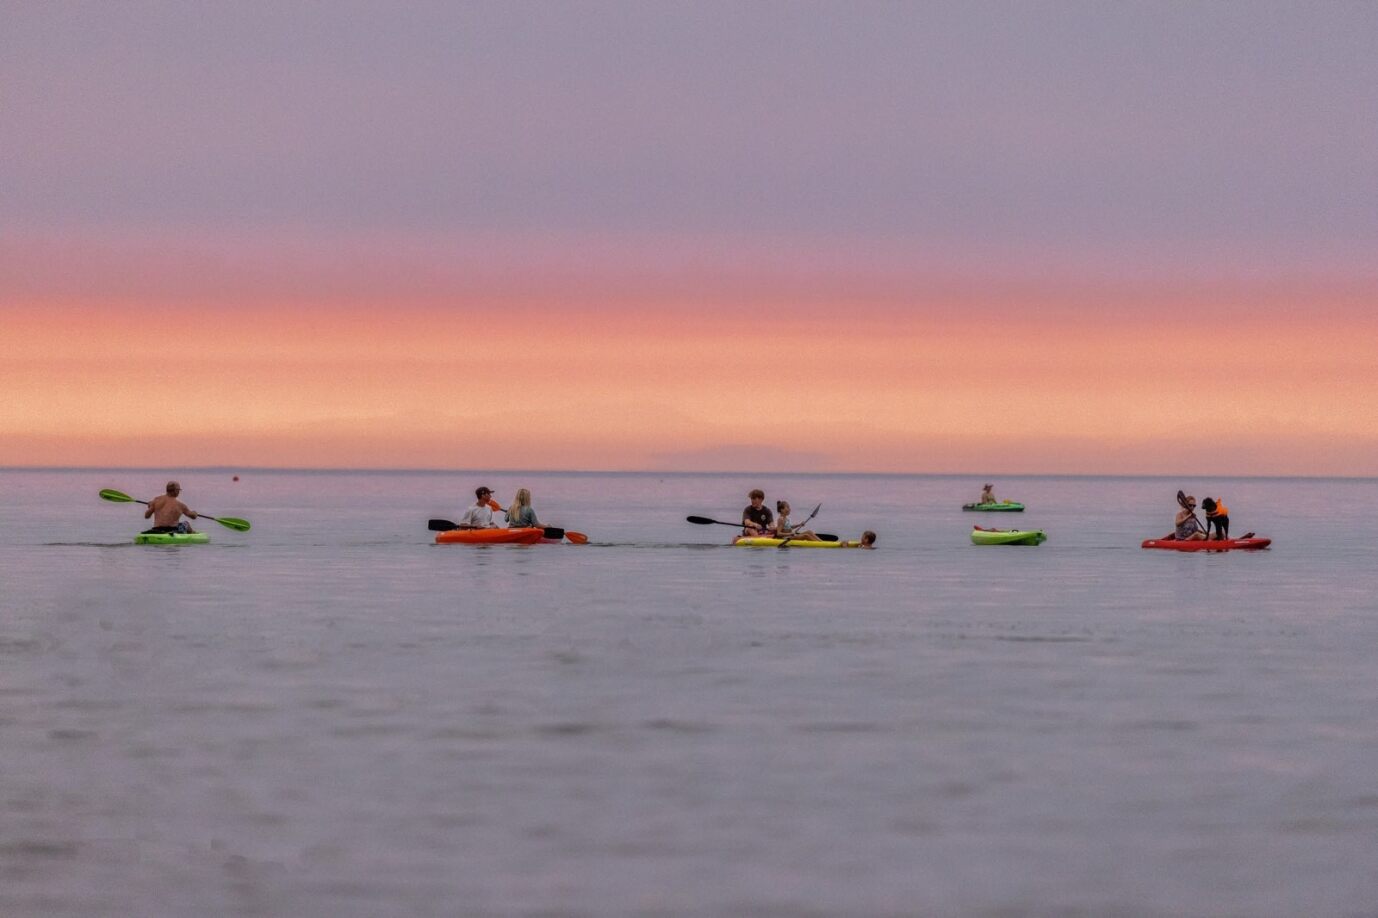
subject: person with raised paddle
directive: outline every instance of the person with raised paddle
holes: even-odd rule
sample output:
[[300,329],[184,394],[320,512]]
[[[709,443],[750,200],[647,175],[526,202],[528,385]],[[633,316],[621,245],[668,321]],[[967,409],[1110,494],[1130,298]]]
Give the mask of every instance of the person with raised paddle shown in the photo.
[[1186,495],[1181,491],[1178,491],[1178,503],[1181,508],[1176,515],[1174,525],[1174,536],[1176,541],[1197,541],[1207,539],[1207,534],[1195,513],[1197,502],[1195,497]]
[[774,520],[772,512],[764,506],[765,494],[761,489],[753,489],[749,494],[749,504],[742,512],[742,523],[743,535],[750,537],[757,536],[769,536],[773,528]]
[[184,515],[192,519],[198,518],[198,514],[186,506],[179,498],[181,490],[180,485],[177,481],[169,481],[166,485],[164,494],[154,498],[148,502],[147,509],[144,514],[145,519],[153,518],[153,525],[146,533],[176,533],[189,534],[195,532],[188,521],[180,519]]
[[791,509],[789,502],[781,499],[776,506],[777,516],[773,527],[773,532],[777,537],[793,541],[820,541],[819,537],[813,532],[801,526],[792,526],[789,520]]
[[492,488],[481,486],[475,489],[476,505],[470,506],[455,528],[463,530],[470,530],[498,528],[493,520],[493,508],[495,503],[492,499]]

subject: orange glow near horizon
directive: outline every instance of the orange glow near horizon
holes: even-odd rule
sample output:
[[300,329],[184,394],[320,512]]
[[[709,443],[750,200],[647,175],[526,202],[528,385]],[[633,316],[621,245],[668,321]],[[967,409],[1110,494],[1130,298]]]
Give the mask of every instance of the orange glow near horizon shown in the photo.
[[115,301],[27,302],[5,307],[0,372],[6,405],[0,416],[0,464],[454,468],[641,469],[1061,473],[1375,474],[1378,324],[1341,316],[1303,324],[1275,315],[1190,334],[1159,318],[1104,320],[1044,315],[1035,303],[999,303],[999,310],[913,315],[846,302],[816,303],[802,310],[750,302],[660,302],[609,311],[599,301],[507,300],[330,308],[299,302],[222,307],[149,305]]

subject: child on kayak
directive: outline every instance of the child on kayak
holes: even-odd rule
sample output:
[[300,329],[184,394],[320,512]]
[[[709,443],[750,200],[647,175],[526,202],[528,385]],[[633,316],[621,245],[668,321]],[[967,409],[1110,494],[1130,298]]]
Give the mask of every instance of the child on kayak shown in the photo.
[[1201,506],[1206,514],[1207,537],[1213,537],[1219,540],[1225,540],[1229,538],[1229,512],[1222,499],[1207,497],[1202,499]]
[[810,530],[796,528],[789,523],[790,505],[787,501],[779,500],[776,507],[778,516],[773,528],[775,537],[784,539],[813,541],[819,541],[818,536]]
[[999,502],[993,492],[993,484],[985,483],[982,493],[978,504],[991,504]]

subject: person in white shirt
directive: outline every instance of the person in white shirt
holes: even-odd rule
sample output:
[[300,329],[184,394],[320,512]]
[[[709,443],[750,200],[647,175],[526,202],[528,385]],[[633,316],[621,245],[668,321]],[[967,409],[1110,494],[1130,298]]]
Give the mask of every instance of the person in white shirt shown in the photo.
[[478,487],[475,492],[477,500],[476,504],[470,507],[459,522],[458,528],[462,530],[497,528],[492,515],[495,504],[492,500],[492,489],[487,487]]

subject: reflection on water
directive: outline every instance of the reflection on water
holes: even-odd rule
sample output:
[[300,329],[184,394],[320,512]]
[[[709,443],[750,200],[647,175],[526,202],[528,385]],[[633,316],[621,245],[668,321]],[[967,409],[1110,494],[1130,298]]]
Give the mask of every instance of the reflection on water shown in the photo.
[[[1051,541],[1035,549],[974,548],[960,510],[975,479],[876,477],[369,475],[179,473],[192,505],[253,520],[250,534],[214,530],[210,546],[133,547],[140,516],[94,498],[99,487],[155,487],[159,474],[0,472],[18,520],[46,514],[42,532],[6,526],[0,556],[0,915],[903,914],[1364,914],[1378,898],[1378,796],[1372,778],[1378,735],[1372,523],[1378,488],[1373,482],[1217,481],[1240,525],[1276,539],[1269,553],[1197,556],[1139,550],[1139,540],[1169,530],[1178,481],[1029,478],[1001,486],[1031,506],[1019,523],[1046,529]],[[591,534],[591,546],[434,546],[425,520],[456,515],[472,478],[532,490],[541,516]],[[687,525],[687,513],[732,517],[754,484],[806,506],[823,500],[822,528],[849,535],[874,527],[882,537],[877,552],[726,548],[730,529]],[[52,493],[71,495],[70,511],[52,520]]]

